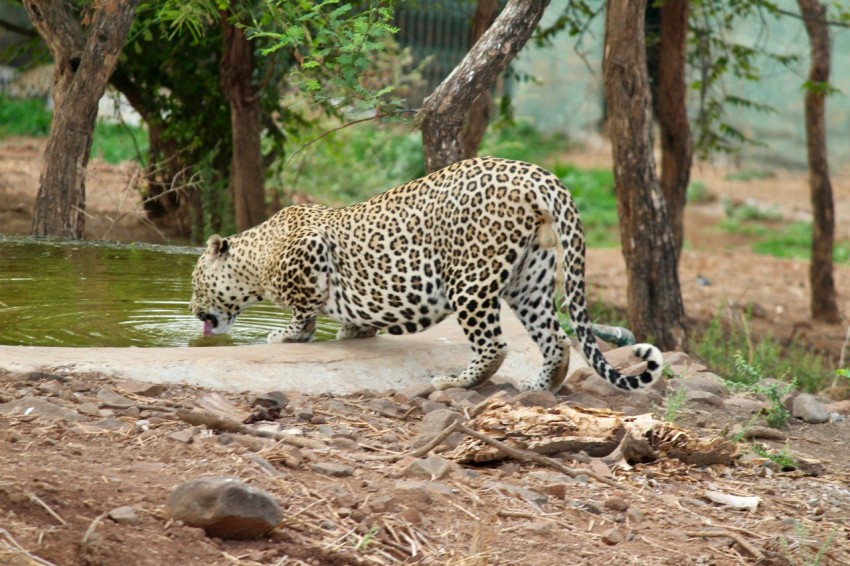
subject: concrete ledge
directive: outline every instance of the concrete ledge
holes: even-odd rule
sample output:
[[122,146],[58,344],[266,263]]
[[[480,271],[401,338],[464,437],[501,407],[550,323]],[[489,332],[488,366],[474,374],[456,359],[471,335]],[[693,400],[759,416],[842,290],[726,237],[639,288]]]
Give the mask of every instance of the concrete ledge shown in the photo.
[[[466,367],[472,355],[469,343],[453,317],[422,333],[402,336],[379,336],[374,338],[303,344],[231,346],[194,348],[68,348],[12,346],[0,346],[0,369],[13,372],[48,371],[61,374],[92,373],[153,383],[186,384],[224,391],[260,393],[275,390],[343,394],[363,390],[383,390],[427,382],[435,375],[457,373]],[[542,360],[540,353],[520,323],[508,309],[502,309],[502,325],[509,351],[506,361],[494,380],[512,382],[540,371]],[[571,355],[571,370],[587,365],[582,357],[573,351]]]

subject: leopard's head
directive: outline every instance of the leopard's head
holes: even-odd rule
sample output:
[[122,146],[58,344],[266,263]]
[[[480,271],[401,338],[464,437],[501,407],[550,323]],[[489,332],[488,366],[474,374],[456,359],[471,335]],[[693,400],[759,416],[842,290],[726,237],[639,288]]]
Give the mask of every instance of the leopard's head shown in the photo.
[[234,250],[230,240],[213,234],[208,240],[206,249],[197,262],[192,278],[193,292],[189,307],[193,314],[204,323],[204,335],[228,333],[236,318],[247,306],[262,298],[262,293],[250,284],[249,272]]

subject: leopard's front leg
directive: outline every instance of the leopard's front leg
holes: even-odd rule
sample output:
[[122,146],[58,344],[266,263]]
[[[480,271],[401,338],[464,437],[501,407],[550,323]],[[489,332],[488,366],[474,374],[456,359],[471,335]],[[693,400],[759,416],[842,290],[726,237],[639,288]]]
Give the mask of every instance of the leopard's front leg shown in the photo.
[[316,328],[316,316],[302,316],[294,315],[288,325],[282,329],[277,329],[269,333],[267,337],[267,342],[271,344],[301,342],[308,342],[312,341]]

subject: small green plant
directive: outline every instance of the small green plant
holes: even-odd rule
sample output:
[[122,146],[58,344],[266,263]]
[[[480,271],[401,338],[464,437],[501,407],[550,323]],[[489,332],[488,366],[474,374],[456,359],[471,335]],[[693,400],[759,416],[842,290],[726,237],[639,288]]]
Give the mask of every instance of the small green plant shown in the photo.
[[366,533],[355,543],[354,548],[357,551],[365,551],[374,540],[375,537],[379,530],[379,527],[376,525],[372,525]]
[[760,180],[773,178],[776,176],[775,172],[770,170],[748,169],[742,169],[737,171],[731,172],[725,175],[726,180],[748,181],[755,180]]
[[[686,399],[687,391],[681,388],[668,395],[665,400],[663,412],[660,417],[664,422],[675,423],[678,419],[682,411],[686,406]],[[665,370],[669,371],[668,366],[665,366]]]
[[798,469],[798,463],[794,457],[790,455],[790,450],[787,443],[781,451],[772,451],[767,449],[761,445],[753,443],[750,448],[753,453],[759,456],[767,459],[776,464],[780,471],[792,471]]
[[726,313],[724,308],[720,308],[705,328],[691,335],[692,351],[712,370],[730,381],[748,384],[753,382],[753,377],[745,365],[735,364],[735,354],[739,354],[749,366],[757,365],[763,376],[793,376],[800,389],[809,392],[821,391],[833,374],[829,359],[809,350],[804,345],[795,342],[784,344],[769,335],[753,336],[749,328],[750,315],[747,311],[736,313],[732,312]]
[[777,221],[782,219],[782,215],[775,206],[767,209],[760,207],[755,204],[749,202],[743,203],[737,203],[726,197],[723,201],[724,212],[727,219],[738,221]]
[[727,387],[733,391],[745,391],[765,397],[769,404],[764,414],[765,421],[771,428],[781,428],[786,426],[791,417],[791,412],[784,406],[783,397],[797,388],[795,379],[788,383],[776,382],[766,382],[762,381],[763,372],[759,366],[745,360],[739,352],[734,355],[735,364],[739,374],[745,377],[745,382],[726,381]]
[[12,136],[25,136],[40,137],[47,136],[49,132],[52,114],[47,108],[43,99],[13,99],[0,93],[0,139]]

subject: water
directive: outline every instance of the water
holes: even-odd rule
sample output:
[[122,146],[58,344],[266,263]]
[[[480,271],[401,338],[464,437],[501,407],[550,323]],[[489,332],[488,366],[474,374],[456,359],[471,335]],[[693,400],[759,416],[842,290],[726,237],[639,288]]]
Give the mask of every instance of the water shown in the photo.
[[[91,347],[99,346],[174,347],[264,343],[266,334],[273,329],[283,327],[290,315],[275,305],[257,304],[240,315],[229,335],[203,337],[201,323],[187,310],[191,294],[191,274],[201,249],[146,245],[120,245],[85,242],[54,242],[0,237],[0,344],[15,345]],[[336,329],[331,321],[320,321],[316,339],[327,339],[335,335]]]

